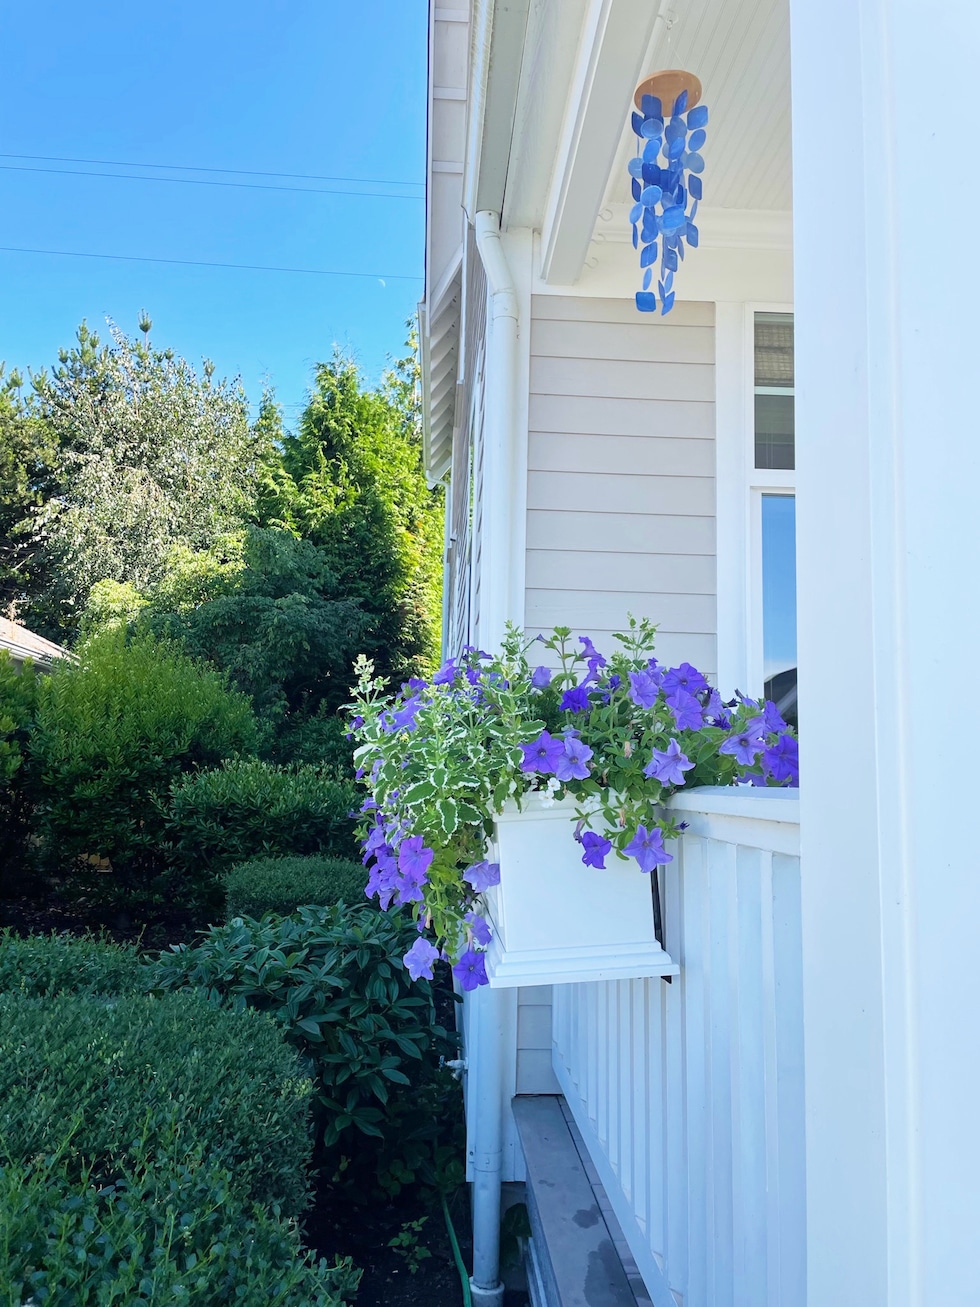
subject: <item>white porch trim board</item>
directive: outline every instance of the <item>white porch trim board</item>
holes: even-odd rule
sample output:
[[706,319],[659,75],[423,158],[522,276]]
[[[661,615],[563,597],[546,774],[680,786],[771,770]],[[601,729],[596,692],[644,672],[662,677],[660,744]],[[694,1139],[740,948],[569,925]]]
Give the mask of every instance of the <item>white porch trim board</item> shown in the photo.
[[[978,484],[976,303],[980,302],[980,261],[969,235],[954,226],[925,238],[919,185],[923,167],[943,166],[939,144],[950,123],[970,158],[955,174],[956,213],[975,212],[980,187],[972,158],[980,127],[976,88],[980,9],[972,0],[937,0],[926,9],[903,0],[791,0],[797,399],[799,640],[808,1248],[808,1302],[859,1307],[973,1307],[980,1296],[980,1163],[977,933],[980,893],[974,814],[980,707],[968,689],[980,646]],[[924,90],[925,39],[940,56],[941,82]],[[848,181],[840,210],[828,199],[827,182],[844,163]],[[831,210],[847,216],[839,237],[827,224]]]

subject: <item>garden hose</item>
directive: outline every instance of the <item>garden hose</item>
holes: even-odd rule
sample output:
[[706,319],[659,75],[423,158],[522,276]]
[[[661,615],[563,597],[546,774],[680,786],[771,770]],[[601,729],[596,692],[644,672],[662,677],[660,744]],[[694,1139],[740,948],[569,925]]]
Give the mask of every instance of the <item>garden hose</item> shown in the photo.
[[446,1226],[453,1252],[454,1258],[459,1275],[463,1294],[464,1307],[472,1307],[472,1300],[469,1279],[464,1262],[462,1258],[456,1233],[444,1194],[440,1196]]

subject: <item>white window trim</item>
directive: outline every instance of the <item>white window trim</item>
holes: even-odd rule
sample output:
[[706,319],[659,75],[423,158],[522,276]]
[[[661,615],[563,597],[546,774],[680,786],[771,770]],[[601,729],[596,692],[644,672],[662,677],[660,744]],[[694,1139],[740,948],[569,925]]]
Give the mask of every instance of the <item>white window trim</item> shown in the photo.
[[718,686],[727,697],[736,689],[759,695],[763,689],[761,497],[768,492],[796,492],[795,470],[755,469],[754,376],[754,317],[759,312],[793,313],[793,304],[765,302],[717,303],[716,308],[716,526]]

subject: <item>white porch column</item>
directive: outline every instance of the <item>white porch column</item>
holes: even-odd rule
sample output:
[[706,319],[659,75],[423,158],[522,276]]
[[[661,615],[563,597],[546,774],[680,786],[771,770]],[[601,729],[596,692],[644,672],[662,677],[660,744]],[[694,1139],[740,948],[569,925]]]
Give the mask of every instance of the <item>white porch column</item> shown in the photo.
[[809,1307],[974,1307],[980,1300],[980,857],[976,831],[980,697],[973,682],[980,640],[980,329],[980,270],[975,233],[978,193],[980,6],[973,0],[791,0],[792,37],[798,478],[798,532]]

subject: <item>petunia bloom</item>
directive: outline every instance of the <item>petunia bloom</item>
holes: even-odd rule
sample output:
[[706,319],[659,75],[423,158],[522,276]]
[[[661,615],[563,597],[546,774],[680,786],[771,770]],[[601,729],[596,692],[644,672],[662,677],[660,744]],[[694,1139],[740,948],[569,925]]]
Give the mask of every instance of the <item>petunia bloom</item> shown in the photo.
[[768,732],[773,733],[781,732],[787,730],[787,724],[780,713],[775,703],[770,700],[765,700],[763,719]]
[[674,859],[667,853],[664,846],[662,829],[658,827],[648,830],[645,826],[639,825],[632,841],[625,847],[624,852],[637,860],[642,871],[646,873],[652,872],[657,865],[665,864]]
[[521,768],[525,772],[536,772],[547,775],[554,774],[559,761],[564,755],[564,745],[562,739],[555,739],[545,729],[536,740],[529,744],[521,745],[524,755]]
[[469,912],[465,919],[469,927],[474,941],[482,947],[486,947],[491,942],[492,934],[488,923],[483,916],[475,912]]
[[747,729],[739,733],[728,737],[719,748],[719,754],[733,755],[741,766],[750,766],[754,764],[758,755],[764,749],[764,742],[757,731]]
[[611,852],[612,844],[610,840],[592,831],[586,831],[579,837],[584,850],[582,858],[583,864],[600,869],[605,869],[605,858]]
[[703,713],[700,703],[693,694],[683,689],[676,689],[667,697],[667,703],[673,714],[677,730],[700,730],[703,724]]
[[532,687],[536,689],[544,689],[549,685],[552,679],[552,671],[547,667],[542,665],[535,668],[532,673],[531,680]]
[[564,753],[558,760],[555,770],[555,776],[560,782],[575,779],[585,780],[589,775],[588,761],[593,755],[593,750],[575,736],[566,736],[563,742]]
[[782,734],[773,746],[766,749],[763,755],[763,765],[771,777],[779,782],[788,781],[791,786],[799,785],[799,765],[798,742],[791,734]]
[[644,775],[667,785],[683,785],[685,781],[684,773],[695,766],[681,750],[677,739],[670,739],[666,752],[654,749],[651,761],[644,769]]
[[411,731],[415,729],[417,724],[415,718],[421,707],[421,700],[419,696],[415,695],[405,702],[400,710],[392,714],[392,721],[395,729],[403,729]]
[[459,982],[462,989],[467,992],[477,989],[480,985],[489,984],[486,972],[485,954],[469,949],[463,953],[452,969],[454,975]]
[[478,893],[483,893],[488,889],[500,883],[500,864],[483,861],[472,865],[462,873],[462,878],[468,882]]
[[642,708],[649,709],[654,707],[660,688],[649,671],[629,672],[630,686],[629,696],[633,703]]
[[690,664],[685,662],[676,668],[671,668],[664,674],[662,684],[665,693],[669,695],[678,690],[683,690],[693,694],[708,688],[708,683],[705,677],[695,668]]
[[410,836],[402,841],[398,850],[398,866],[403,875],[420,876],[425,877],[433,860],[434,852],[431,848],[425,847],[421,836]]
[[564,693],[559,705],[560,710],[578,713],[589,709],[588,692],[584,684],[567,689]]
[[440,957],[439,950],[429,941],[420,936],[403,957],[402,961],[414,981],[421,979],[432,979],[434,962]]
[[437,685],[442,684],[451,684],[459,674],[459,670],[454,659],[448,659],[432,677],[432,683]]

